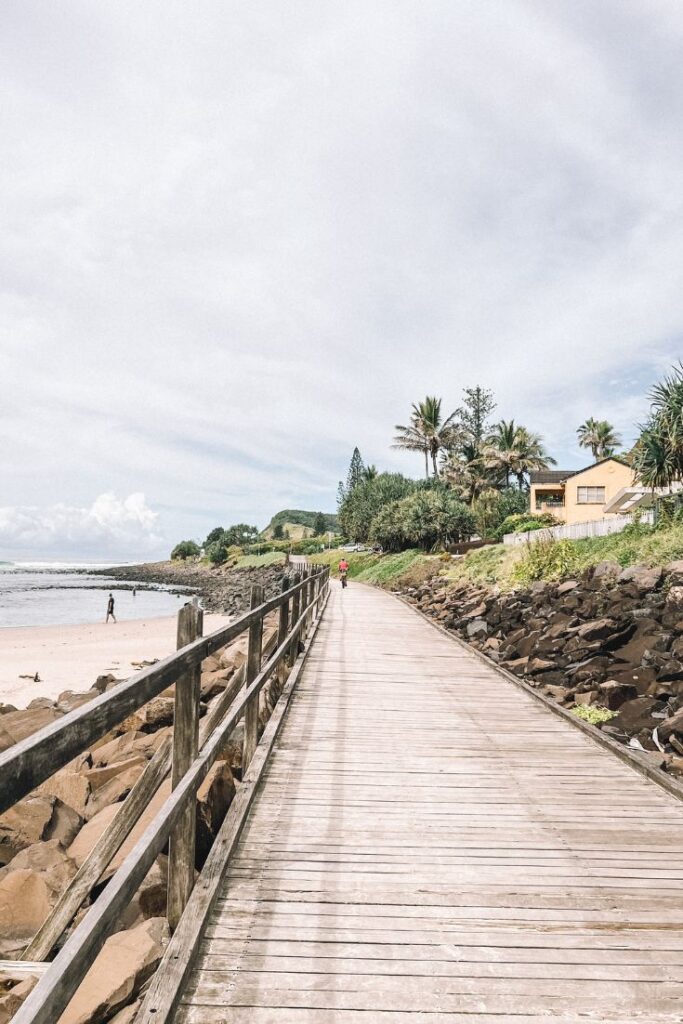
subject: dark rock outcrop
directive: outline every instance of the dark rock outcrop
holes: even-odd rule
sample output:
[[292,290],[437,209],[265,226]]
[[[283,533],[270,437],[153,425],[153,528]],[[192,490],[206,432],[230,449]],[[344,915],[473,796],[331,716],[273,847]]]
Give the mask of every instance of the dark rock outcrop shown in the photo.
[[498,589],[435,577],[403,591],[405,598],[496,663],[567,707],[595,705],[615,713],[613,718],[601,726],[605,732],[630,745],[660,754],[666,770],[682,775],[683,735],[683,561],[664,567],[633,566],[623,570],[616,562],[604,562],[587,570],[580,578],[559,582],[537,582],[527,588],[504,593]]

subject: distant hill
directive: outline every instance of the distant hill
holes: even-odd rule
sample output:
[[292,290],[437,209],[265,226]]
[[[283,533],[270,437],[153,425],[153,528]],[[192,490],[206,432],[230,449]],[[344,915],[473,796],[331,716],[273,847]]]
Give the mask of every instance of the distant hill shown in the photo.
[[[300,540],[313,534],[315,521],[318,513],[314,511],[296,510],[288,509],[279,512],[273,516],[269,524],[262,532],[262,536],[267,539],[271,539],[276,526],[280,524],[292,540]],[[338,532],[337,515],[323,513],[327,531]]]

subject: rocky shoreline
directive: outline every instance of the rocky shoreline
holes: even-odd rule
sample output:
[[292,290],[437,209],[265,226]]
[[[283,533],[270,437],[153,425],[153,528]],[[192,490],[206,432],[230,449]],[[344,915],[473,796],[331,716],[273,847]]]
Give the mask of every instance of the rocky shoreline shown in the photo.
[[178,560],[109,568],[105,570],[90,570],[88,574],[93,576],[104,575],[130,587],[135,583],[171,586],[183,593],[193,592],[199,595],[206,611],[236,615],[249,609],[251,588],[255,584],[263,585],[266,599],[276,595],[280,590],[284,567],[278,564],[238,569],[223,566],[213,567],[193,561],[186,562]]
[[409,602],[505,669],[594,724],[611,737],[638,750],[656,766],[676,776],[683,777],[683,562],[674,562],[662,568],[635,566],[624,569],[615,562],[602,562],[576,578],[557,583],[536,582],[527,589],[503,593],[496,588],[449,581],[437,574],[419,586],[398,588]]

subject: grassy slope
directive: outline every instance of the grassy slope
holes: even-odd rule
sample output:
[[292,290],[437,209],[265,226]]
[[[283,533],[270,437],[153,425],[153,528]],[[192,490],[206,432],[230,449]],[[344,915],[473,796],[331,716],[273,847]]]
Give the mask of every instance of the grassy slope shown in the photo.
[[[537,578],[554,579],[575,575],[590,566],[606,560],[618,562],[623,567],[636,564],[661,565],[683,557],[683,525],[675,524],[667,529],[655,530],[645,527],[634,533],[627,531],[605,537],[563,542],[561,564],[541,573]],[[496,545],[473,552],[448,570],[449,578],[466,579],[474,583],[497,583],[505,589],[520,584],[520,576],[529,557],[526,545],[513,548]]]
[[[318,513],[313,511],[286,509],[275,514],[268,525],[262,532],[261,536],[270,539],[277,524],[288,530],[290,539],[298,540],[305,536],[312,535],[315,522]],[[335,514],[323,513],[326,525],[326,530],[337,532],[337,518]]]
[[[414,585],[439,569],[452,580],[466,580],[475,584],[498,584],[504,590],[530,582],[524,573],[528,552],[527,546],[512,547],[492,545],[473,552],[462,559],[443,562],[439,556],[429,556],[418,550],[409,550],[395,555],[378,555],[366,552],[346,553],[340,550],[325,552],[313,557],[313,561],[330,564],[334,570],[343,555],[348,559],[350,578],[381,586]],[[543,567],[533,578],[556,579],[577,575],[589,566],[607,560],[616,562],[625,567],[633,564],[660,565],[683,558],[683,525],[676,524],[666,529],[654,530],[643,526],[637,534],[626,532],[605,537],[563,542],[560,559],[551,562],[550,568]]]
[[349,577],[360,581],[382,586],[389,586],[394,583],[418,582],[440,565],[440,558],[433,556],[428,556],[418,550],[409,550],[396,554],[380,555],[367,552],[348,553],[341,550],[331,550],[312,557],[313,562],[331,565],[334,573],[341,558],[345,557],[349,563]]
[[275,551],[266,553],[259,555],[245,555],[240,557],[237,561],[235,567],[239,569],[249,567],[255,567],[266,566],[278,563],[284,564],[285,560],[285,556],[283,552]]

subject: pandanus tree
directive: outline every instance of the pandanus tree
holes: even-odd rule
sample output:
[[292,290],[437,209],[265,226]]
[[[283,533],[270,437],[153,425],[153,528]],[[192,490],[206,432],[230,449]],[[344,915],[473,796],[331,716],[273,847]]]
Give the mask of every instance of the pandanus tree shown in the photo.
[[429,478],[430,459],[434,477],[438,476],[437,460],[440,453],[448,450],[454,446],[458,432],[455,420],[456,416],[455,412],[444,418],[442,414],[442,400],[434,396],[427,396],[423,402],[413,404],[410,422],[408,425],[396,425],[395,429],[397,432],[392,447],[408,451],[418,451],[424,453],[425,463],[425,476]]
[[605,420],[597,420],[590,416],[577,430],[577,434],[580,447],[586,448],[591,450],[593,457],[596,461],[614,455],[616,449],[620,447],[622,442],[613,425]]

